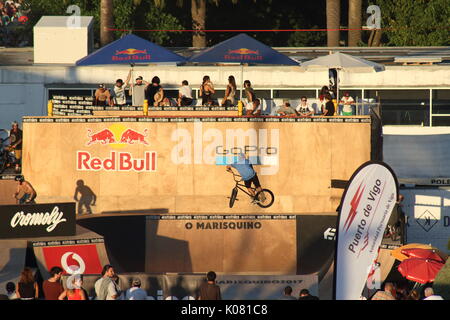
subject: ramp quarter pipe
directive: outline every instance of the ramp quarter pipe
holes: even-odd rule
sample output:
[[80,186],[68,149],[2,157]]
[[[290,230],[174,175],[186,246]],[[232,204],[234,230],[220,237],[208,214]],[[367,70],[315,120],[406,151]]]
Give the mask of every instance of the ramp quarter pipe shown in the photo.
[[[25,117],[24,122],[24,140],[23,173],[38,191],[38,202],[51,202],[72,201],[76,194],[79,212],[93,212],[161,209],[171,213],[183,213],[187,212],[220,214],[235,213],[309,213],[332,212],[338,206],[342,190],[330,188],[331,179],[347,180],[359,165],[370,159],[370,118],[297,119],[228,117],[193,118],[133,117],[37,118]],[[254,166],[263,187],[272,190],[275,195],[275,202],[269,209],[263,209],[251,204],[246,194],[238,193],[238,200],[231,210],[228,204],[228,198],[234,185],[232,177],[224,168],[238,154],[244,151],[254,162]]]

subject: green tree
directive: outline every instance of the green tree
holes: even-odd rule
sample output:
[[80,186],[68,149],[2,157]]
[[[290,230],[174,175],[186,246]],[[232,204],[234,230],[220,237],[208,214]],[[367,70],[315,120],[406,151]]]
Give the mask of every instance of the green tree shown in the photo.
[[407,0],[375,0],[375,4],[379,6],[381,10],[383,32],[384,36],[383,41],[389,46],[446,46],[450,45],[450,0],[417,0],[413,1]]
[[[184,29],[177,18],[169,13],[163,8],[156,7],[151,0],[137,2],[136,0],[113,0],[113,25],[114,29],[122,30],[145,29],[156,29],[160,30],[177,29]],[[27,32],[32,36],[32,28],[42,16],[49,15],[70,15],[66,12],[68,5],[76,5],[80,7],[82,16],[94,16],[94,39],[97,44],[100,40],[100,1],[76,0],[64,0],[60,1],[48,0],[26,0],[27,4],[31,9],[29,16],[30,21]],[[172,45],[172,35],[167,32],[142,32],[137,35],[161,45]],[[114,31],[114,40],[129,32],[124,31]]]

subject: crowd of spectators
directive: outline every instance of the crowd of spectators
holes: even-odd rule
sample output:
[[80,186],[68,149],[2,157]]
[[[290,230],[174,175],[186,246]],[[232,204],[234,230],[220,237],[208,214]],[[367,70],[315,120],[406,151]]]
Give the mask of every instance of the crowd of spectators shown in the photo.
[[435,294],[433,289],[430,285],[409,289],[408,283],[386,282],[383,287],[370,297],[370,300],[445,300],[439,295]]
[[[95,292],[93,296],[89,296],[83,285],[83,274],[74,274],[66,277],[65,286],[62,281],[63,269],[57,265],[49,270],[50,277],[39,286],[31,268],[25,267],[17,284],[9,281],[6,285],[6,294],[0,294],[0,300],[35,300],[39,299],[50,300],[148,300],[147,291],[141,288],[141,279],[133,278],[129,287],[125,288],[113,266],[108,264],[103,267],[101,277],[95,281],[94,288]],[[401,282],[385,282],[383,287],[367,298],[362,296],[361,300],[445,300],[441,295],[435,293],[431,284],[424,286],[411,286],[411,282],[403,281]],[[197,292],[195,299],[200,300],[222,300],[220,285],[216,284],[216,275],[215,271],[209,271]],[[319,297],[313,295],[305,287],[298,292],[298,297],[294,295],[294,289],[288,285],[280,294],[279,300],[319,300]]]
[[28,14],[30,10],[27,6],[24,0],[0,0],[0,46],[21,47],[29,44],[28,38],[24,31],[25,24],[28,22]]
[[[117,78],[113,89],[106,88],[105,84],[100,84],[95,93],[95,104],[103,106],[123,106],[131,102],[131,106],[143,106],[146,99],[149,107],[172,106],[177,106],[181,107],[194,105],[233,107],[238,105],[237,88],[235,77],[231,75],[228,78],[228,83],[223,98],[219,99],[215,97],[216,91],[210,77],[205,75],[199,88],[199,100],[195,100],[192,93],[192,89],[187,80],[182,81],[175,98],[169,98],[166,94],[158,76],[154,76],[150,82],[144,80],[142,76],[138,76],[133,83],[130,83],[131,73],[130,69],[126,81]],[[275,106],[274,115],[283,116],[301,116],[301,117],[342,115],[347,116],[355,115],[355,101],[348,92],[344,92],[341,98],[337,101],[335,92],[324,85],[319,92],[319,97],[311,104],[306,96],[302,96],[298,102],[294,101],[295,105],[291,106],[291,101],[285,98],[282,105]],[[262,100],[258,98],[249,80],[245,80],[243,84],[243,115],[262,115]]]

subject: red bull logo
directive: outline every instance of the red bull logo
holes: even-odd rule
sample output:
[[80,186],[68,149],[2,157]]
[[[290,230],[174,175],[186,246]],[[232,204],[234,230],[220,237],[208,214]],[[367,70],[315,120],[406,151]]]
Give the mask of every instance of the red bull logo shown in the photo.
[[259,50],[252,50],[245,48],[239,48],[241,49],[232,50],[228,50],[228,54],[237,54],[246,55],[250,54],[259,55]]
[[[106,158],[97,157],[86,151],[77,151],[77,170],[86,171],[120,171],[151,172],[156,171],[156,163],[157,153],[154,151],[145,151],[143,158],[136,158],[129,152],[121,152],[111,151],[110,156]],[[149,132],[147,128],[142,132],[126,127],[121,124],[112,124],[109,128],[105,128],[97,132],[88,129],[86,146],[99,145],[107,145],[114,149],[121,149],[128,146],[139,145],[149,145]]]
[[[137,144],[141,143],[142,144],[149,145],[148,140],[147,142],[146,138],[148,134],[148,129],[145,129],[143,133],[141,133],[132,129],[128,129],[122,132],[119,139],[116,139],[117,133],[121,133],[120,132],[120,128],[110,129],[106,128],[96,133],[92,133],[92,130],[88,129],[88,135],[89,140],[87,141],[86,146],[89,146],[93,144],[99,143],[104,145],[109,144]],[[116,131],[115,135],[112,130]]]
[[118,55],[126,55],[143,54],[147,54],[147,50],[142,50],[131,48],[127,48],[129,49],[122,50],[120,51],[118,50],[117,49],[115,54]]
[[127,48],[129,49],[120,50],[116,50],[115,55],[112,56],[112,60],[115,61],[132,61],[147,60],[151,60],[151,56],[148,52],[147,54],[147,49],[142,50],[133,48]]
[[240,48],[238,49],[232,50],[228,50],[227,54],[225,54],[224,59],[229,60],[234,60],[241,61],[245,60],[250,61],[261,61],[263,58],[262,54],[261,56],[259,50],[253,50],[246,48]]

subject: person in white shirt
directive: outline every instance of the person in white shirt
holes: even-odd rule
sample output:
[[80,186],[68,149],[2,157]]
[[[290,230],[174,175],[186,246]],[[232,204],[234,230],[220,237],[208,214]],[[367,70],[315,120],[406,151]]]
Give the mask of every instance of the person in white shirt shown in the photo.
[[434,292],[433,288],[429,287],[425,289],[424,294],[425,298],[422,300],[445,300],[439,295],[435,295]]
[[114,93],[113,102],[114,100],[114,105],[120,106],[124,106],[126,103],[126,94],[125,90],[129,83],[129,78],[131,77],[128,77],[125,83],[125,85],[122,79],[117,79],[117,80],[113,89]]
[[341,104],[343,104],[342,113],[343,116],[349,116],[353,115],[352,103],[353,104],[354,104],[354,100],[349,94],[349,92],[345,92],[343,97],[341,98],[340,103]]
[[304,117],[313,115],[314,113],[314,109],[307,101],[307,97],[302,95],[300,103],[297,107],[296,110],[298,112],[299,116],[304,116]]
[[192,90],[187,80],[183,80],[182,82],[182,86],[179,89],[178,99],[177,100],[178,106],[189,106],[191,105],[193,101],[192,94]]
[[147,295],[146,291],[141,288],[141,283],[140,279],[136,278],[134,278],[132,283],[132,287],[126,291],[125,296],[125,300],[146,300],[147,296]]

